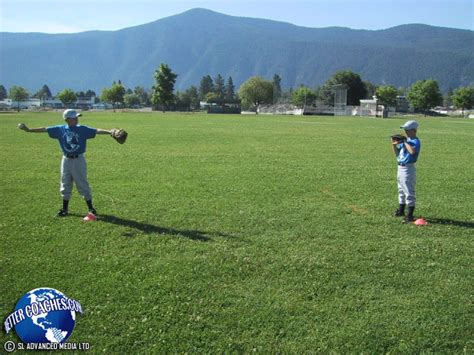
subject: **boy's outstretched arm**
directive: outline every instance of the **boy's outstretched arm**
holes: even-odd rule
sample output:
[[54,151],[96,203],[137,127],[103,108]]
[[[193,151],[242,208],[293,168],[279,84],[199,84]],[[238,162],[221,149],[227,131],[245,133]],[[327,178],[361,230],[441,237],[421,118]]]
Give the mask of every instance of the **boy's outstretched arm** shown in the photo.
[[35,133],[46,133],[47,131],[48,130],[44,127],[34,128],[28,128],[24,123],[20,123],[19,125],[18,123],[18,128],[26,132]]
[[112,134],[112,130],[108,130],[97,128],[97,132],[96,132],[97,134],[110,135]]

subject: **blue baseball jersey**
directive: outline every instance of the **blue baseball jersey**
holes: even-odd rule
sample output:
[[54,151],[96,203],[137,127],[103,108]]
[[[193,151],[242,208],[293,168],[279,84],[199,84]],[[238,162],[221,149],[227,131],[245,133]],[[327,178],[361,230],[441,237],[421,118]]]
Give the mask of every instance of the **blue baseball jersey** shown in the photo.
[[407,138],[407,144],[411,145],[415,150],[415,154],[411,155],[408,151],[405,146],[405,144],[399,144],[398,147],[400,149],[397,158],[398,163],[405,164],[415,163],[417,161],[420,151],[421,147],[421,143],[419,139],[420,138],[415,137],[413,138]]
[[69,127],[66,123],[66,125],[59,125],[55,126],[47,127],[47,131],[50,137],[58,140],[61,148],[64,154],[69,155],[73,154],[74,155],[83,154],[86,150],[86,140],[96,137],[97,129],[85,126],[79,125],[73,127]]

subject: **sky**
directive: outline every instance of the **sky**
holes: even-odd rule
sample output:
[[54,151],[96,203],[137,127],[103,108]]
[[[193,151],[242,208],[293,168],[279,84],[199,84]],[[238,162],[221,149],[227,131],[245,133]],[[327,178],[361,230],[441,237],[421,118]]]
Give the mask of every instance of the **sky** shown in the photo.
[[209,0],[205,1],[187,0],[0,0],[0,32],[74,33],[92,30],[104,30],[111,31],[148,23],[166,17],[178,14],[193,8],[204,8],[234,16],[260,18],[286,22],[301,26],[317,28],[335,26],[372,30],[383,29],[410,23],[421,23],[436,26],[474,30],[474,0],[261,0]]

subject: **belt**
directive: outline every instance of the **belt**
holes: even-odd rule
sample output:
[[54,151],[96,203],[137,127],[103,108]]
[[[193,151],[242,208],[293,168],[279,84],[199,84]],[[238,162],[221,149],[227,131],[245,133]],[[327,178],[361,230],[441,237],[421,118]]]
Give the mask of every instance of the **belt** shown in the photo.
[[75,159],[79,157],[81,155],[70,155],[67,154],[63,156],[69,159]]
[[403,166],[401,167],[406,166],[412,165],[415,163],[398,163],[398,166]]

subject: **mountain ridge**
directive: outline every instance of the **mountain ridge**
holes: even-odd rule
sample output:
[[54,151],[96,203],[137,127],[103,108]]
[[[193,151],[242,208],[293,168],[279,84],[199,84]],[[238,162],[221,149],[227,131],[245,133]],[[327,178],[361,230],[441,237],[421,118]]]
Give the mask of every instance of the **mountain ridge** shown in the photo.
[[225,78],[232,76],[236,87],[251,76],[258,75],[271,79],[275,73],[281,76],[284,89],[302,84],[313,87],[321,84],[338,70],[346,69],[354,71],[375,84],[390,84],[407,87],[417,80],[431,78],[438,80],[443,90],[474,84],[474,32],[419,24],[402,25],[382,30],[354,30],[343,27],[309,28],[278,21],[231,16],[204,9],[193,9],[182,13],[144,24],[113,31],[89,31],[72,34],[56,34],[0,32],[1,49],[0,82],[3,86],[22,85],[34,93],[45,83],[54,91],[70,88],[84,91],[90,89],[99,92],[119,79],[127,87],[143,86],[149,88],[153,85],[153,74],[162,61],[167,63],[178,76],[176,88],[182,90],[192,85],[198,86],[202,76],[220,74]]

